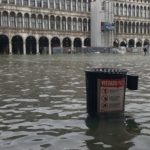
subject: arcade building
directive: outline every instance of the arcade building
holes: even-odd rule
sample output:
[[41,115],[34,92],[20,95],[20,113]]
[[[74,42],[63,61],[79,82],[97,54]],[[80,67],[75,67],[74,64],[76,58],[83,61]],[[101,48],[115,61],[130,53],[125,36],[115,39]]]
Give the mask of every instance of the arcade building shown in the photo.
[[90,42],[90,0],[0,0],[0,54],[41,54],[45,53],[51,55],[56,47],[61,48],[65,51],[72,51],[78,48],[83,47],[90,47],[91,43]]
[[143,47],[150,44],[150,0],[0,0],[0,54],[54,54],[56,49],[61,49],[65,52],[72,52],[77,50],[77,49],[89,47],[120,47],[141,49]]

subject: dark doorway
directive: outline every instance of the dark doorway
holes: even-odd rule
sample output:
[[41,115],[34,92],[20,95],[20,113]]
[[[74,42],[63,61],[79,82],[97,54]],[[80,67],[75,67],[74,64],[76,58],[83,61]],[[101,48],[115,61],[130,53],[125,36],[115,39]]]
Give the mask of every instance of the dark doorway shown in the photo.
[[0,35],[0,54],[9,54],[9,40],[7,36],[5,35]]
[[14,36],[12,39],[12,53],[15,54],[23,54],[23,40],[21,36]]
[[39,50],[40,54],[48,54],[49,47],[49,43],[47,38],[45,37],[41,37],[39,40]]
[[35,37],[31,36],[29,36],[26,40],[26,54],[36,54],[36,41]]

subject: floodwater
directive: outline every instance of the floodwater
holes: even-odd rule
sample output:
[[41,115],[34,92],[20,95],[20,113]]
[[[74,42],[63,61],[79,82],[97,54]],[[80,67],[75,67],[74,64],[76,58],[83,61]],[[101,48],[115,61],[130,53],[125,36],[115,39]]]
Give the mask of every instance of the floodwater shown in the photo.
[[[50,56],[46,55],[22,56],[18,55],[10,56],[0,56],[0,150],[149,150],[150,144],[150,56],[144,56],[141,54],[128,54],[124,55],[108,54],[78,54],[76,55],[54,55]],[[136,91],[132,91],[126,90],[125,111],[125,117],[121,119],[115,119],[101,120],[89,118],[86,111],[85,70],[90,67],[113,67],[126,69],[131,73],[139,75],[139,89]]]

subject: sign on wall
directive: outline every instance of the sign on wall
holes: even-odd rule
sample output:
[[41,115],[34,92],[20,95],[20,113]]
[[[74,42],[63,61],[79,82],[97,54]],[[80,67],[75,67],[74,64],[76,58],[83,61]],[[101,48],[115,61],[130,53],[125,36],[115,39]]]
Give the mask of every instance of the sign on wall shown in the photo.
[[115,27],[114,23],[105,22],[101,22],[101,31],[104,31],[102,32],[107,31],[112,31],[116,28]]

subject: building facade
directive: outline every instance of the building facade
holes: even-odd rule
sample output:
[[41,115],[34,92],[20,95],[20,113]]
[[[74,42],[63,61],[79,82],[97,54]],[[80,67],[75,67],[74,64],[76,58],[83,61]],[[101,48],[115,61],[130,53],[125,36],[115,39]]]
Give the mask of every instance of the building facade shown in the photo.
[[61,48],[65,51],[72,51],[78,48],[83,47],[90,47],[90,0],[0,0],[0,54],[36,54],[41,53],[52,54],[55,48]]
[[[150,1],[148,0],[112,0],[114,1],[106,0],[95,0],[90,3],[92,3],[91,8],[91,14],[93,15],[91,18],[91,45],[94,46],[105,46],[122,47],[133,48],[137,48],[142,49],[140,48],[146,45],[149,45],[150,41]],[[103,25],[105,25],[105,28],[103,28]],[[96,36],[99,37],[99,39],[96,38]],[[97,24],[97,27],[94,25]],[[95,17],[98,16],[98,18]]]

